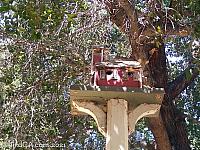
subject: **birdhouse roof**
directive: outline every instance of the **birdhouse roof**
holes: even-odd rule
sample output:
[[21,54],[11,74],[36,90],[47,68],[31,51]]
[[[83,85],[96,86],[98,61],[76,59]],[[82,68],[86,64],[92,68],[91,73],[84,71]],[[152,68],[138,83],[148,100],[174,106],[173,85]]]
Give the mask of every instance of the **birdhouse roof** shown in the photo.
[[113,62],[102,62],[96,63],[95,67],[96,66],[97,67],[101,67],[116,68],[121,68],[128,67],[137,68],[141,68],[141,66],[139,62],[135,61],[115,61]]

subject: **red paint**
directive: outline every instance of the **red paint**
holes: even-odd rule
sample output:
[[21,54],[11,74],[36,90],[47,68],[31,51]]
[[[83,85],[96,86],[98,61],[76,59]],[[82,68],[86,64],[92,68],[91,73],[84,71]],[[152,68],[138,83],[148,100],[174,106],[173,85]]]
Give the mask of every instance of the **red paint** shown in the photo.
[[[129,75],[126,79],[123,77],[123,72],[124,74],[125,70],[121,68],[106,68],[105,70],[105,77],[104,79],[100,78],[101,74],[100,76],[100,70],[98,69],[95,73],[94,79],[95,85],[100,86],[116,86],[121,87],[119,86],[126,87],[139,87],[137,88],[141,87],[141,82],[139,80],[139,76],[138,79],[134,79],[133,75]],[[136,70],[134,73],[139,75],[140,71],[141,70]],[[113,73],[111,74],[106,74],[106,72],[108,72],[109,71]],[[128,75],[128,72],[127,73]]]
[[133,64],[137,64],[136,62],[132,61],[126,62],[128,61],[121,62],[113,60],[111,62],[107,61],[107,62],[104,61],[108,59],[105,59],[108,54],[105,54],[102,48],[98,48],[100,49],[94,49],[92,58],[92,62],[91,67],[93,75],[91,79],[91,84],[97,86],[108,86],[127,87],[132,87],[141,88],[142,86],[142,82],[141,78],[142,74],[141,67],[139,67],[135,68],[134,69]]

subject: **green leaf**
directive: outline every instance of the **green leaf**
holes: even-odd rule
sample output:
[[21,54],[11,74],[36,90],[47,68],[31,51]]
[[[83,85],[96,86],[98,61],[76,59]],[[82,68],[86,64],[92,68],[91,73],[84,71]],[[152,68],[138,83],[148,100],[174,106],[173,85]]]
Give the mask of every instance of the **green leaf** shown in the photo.
[[192,70],[191,69],[187,69],[185,70],[186,80],[190,80],[192,76]]
[[75,14],[67,14],[68,18],[66,19],[70,22],[72,22],[74,19],[75,18],[77,17],[77,14],[73,13]]
[[1,14],[2,12],[6,12],[10,10],[10,6],[8,5],[4,6],[1,6],[0,9]]
[[170,5],[171,0],[163,0],[165,6],[167,7],[171,6]]
[[162,32],[161,27],[159,26],[157,26],[157,31],[160,35]]

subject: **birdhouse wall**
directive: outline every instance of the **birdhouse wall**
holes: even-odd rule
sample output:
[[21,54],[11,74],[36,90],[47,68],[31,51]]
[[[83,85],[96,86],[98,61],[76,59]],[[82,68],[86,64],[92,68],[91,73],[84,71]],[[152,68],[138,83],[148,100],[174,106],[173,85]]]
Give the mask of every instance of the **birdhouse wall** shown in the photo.
[[95,73],[95,85],[102,86],[112,86],[133,87],[140,88],[142,86],[141,77],[141,73],[139,69],[137,70],[131,71],[125,70],[121,68],[106,68],[102,69],[97,69]]

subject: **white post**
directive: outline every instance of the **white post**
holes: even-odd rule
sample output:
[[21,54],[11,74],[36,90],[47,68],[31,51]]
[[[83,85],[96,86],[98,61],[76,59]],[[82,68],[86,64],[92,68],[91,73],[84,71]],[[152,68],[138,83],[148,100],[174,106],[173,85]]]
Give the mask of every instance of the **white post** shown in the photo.
[[110,99],[107,104],[107,130],[106,145],[106,149],[109,150],[128,150],[128,108],[127,101],[123,99]]

